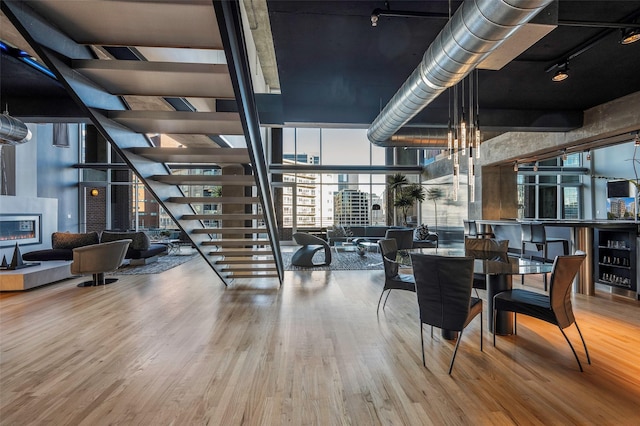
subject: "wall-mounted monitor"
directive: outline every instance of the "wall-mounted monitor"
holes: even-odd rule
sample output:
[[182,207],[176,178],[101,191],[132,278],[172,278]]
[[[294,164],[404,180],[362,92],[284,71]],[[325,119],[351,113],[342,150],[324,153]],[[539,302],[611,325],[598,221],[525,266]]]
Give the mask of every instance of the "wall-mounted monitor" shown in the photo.
[[632,183],[626,180],[618,180],[614,181],[607,181],[607,198],[624,198],[633,197],[635,194]]

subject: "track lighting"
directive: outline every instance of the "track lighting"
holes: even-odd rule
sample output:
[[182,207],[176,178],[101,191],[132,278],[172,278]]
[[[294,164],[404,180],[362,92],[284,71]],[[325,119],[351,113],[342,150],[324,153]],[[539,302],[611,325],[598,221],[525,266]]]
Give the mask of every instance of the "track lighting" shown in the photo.
[[536,172],[538,171],[538,164],[536,161],[533,166],[533,171]]
[[626,45],[631,44],[640,40],[640,29],[638,28],[627,28],[622,30],[622,35],[621,44]]
[[591,152],[589,148],[586,152],[586,160],[589,161],[591,160]]
[[513,168],[514,172],[517,172],[518,170],[518,162],[516,161],[515,160]]
[[559,65],[559,69],[556,72],[552,78],[552,81],[557,82],[563,81],[569,77],[568,72],[569,68],[568,67],[568,63],[564,62],[566,63]]
[[371,17],[371,25],[372,27],[376,27],[379,19],[379,16],[376,14],[372,14]]
[[636,132],[635,134],[634,141],[634,145],[636,146],[640,146],[640,137],[639,132]]
[[564,149],[562,151],[562,159],[563,161],[567,161],[568,157],[567,151],[568,150]]

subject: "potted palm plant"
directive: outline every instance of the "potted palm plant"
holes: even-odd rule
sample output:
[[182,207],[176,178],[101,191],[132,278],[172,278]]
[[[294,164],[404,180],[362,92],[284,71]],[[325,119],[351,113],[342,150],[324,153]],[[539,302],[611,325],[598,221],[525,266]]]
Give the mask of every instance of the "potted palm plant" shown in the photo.
[[403,217],[403,225],[407,226],[407,215],[409,211],[414,205],[417,200],[421,202],[425,200],[425,193],[423,187],[419,184],[413,183],[400,188],[396,195],[394,206],[401,209]]

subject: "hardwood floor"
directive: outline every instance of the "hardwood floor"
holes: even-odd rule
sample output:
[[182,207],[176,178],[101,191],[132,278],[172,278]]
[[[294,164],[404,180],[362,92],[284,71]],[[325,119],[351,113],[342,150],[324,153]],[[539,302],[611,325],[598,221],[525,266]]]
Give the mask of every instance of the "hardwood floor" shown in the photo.
[[212,277],[203,260],[196,259],[159,275],[120,276],[118,282],[102,288],[77,288],[78,278],[22,293],[0,293],[0,425],[95,425],[118,424],[153,425],[342,425],[501,424],[542,425],[559,424],[640,425],[640,303],[599,293],[596,297],[575,296],[575,312],[591,354],[592,364],[588,366],[575,327],[568,332],[586,369],[581,374],[570,350],[558,329],[546,323],[519,315],[517,336],[499,336],[495,349],[485,326],[484,353],[479,351],[479,325],[476,319],[465,332],[451,377],[446,373],[454,342],[443,341],[436,331],[432,341],[425,326],[427,369],[422,366],[416,301],[414,293],[394,291],[377,319],[375,309],[382,286],[382,271],[288,272],[281,290],[269,284],[225,287]]

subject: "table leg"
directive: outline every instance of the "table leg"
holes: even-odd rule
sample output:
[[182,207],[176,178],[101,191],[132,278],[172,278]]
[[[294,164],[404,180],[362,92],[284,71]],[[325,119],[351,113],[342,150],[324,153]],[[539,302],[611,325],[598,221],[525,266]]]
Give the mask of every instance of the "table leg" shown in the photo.
[[[487,297],[488,311],[487,315],[489,332],[494,332],[493,321],[493,297],[498,293],[503,291],[512,289],[512,276],[499,274],[500,275],[487,275]],[[504,311],[502,311],[497,313],[496,322],[496,329],[495,333],[499,335],[504,335],[513,334],[513,313]]]

